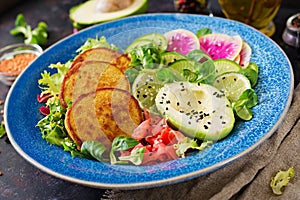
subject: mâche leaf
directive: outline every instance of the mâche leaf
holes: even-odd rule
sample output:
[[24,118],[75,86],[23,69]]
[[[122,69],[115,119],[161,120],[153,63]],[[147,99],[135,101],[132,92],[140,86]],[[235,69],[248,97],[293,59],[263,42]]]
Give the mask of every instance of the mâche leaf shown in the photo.
[[14,35],[18,35],[20,34],[24,36],[24,43],[29,44],[36,44],[43,45],[47,43],[48,35],[48,27],[46,23],[44,22],[39,22],[37,27],[33,29],[32,28],[30,25],[28,25],[23,14],[18,14],[15,21],[15,28],[13,28],[10,32],[10,34]]
[[4,137],[6,135],[6,131],[4,126],[1,122],[0,127],[0,138]]

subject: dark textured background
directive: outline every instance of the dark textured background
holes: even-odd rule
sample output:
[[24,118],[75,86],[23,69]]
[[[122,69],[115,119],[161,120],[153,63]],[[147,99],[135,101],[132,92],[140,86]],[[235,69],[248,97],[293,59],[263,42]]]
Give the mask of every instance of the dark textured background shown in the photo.
[[[30,164],[21,157],[18,154],[9,143],[7,137],[0,140],[0,170],[3,174],[0,177],[0,199],[55,199],[59,200],[66,199],[99,199],[105,190],[91,188],[64,181],[51,176],[41,171]],[[71,34],[73,30],[68,14],[69,9],[73,6],[84,1],[82,0],[29,0],[25,1],[11,0],[5,3],[1,0],[0,5],[0,48],[13,43],[23,42],[23,38],[12,36],[8,33],[14,26],[15,19],[18,13],[23,13],[27,21],[31,26],[35,27],[39,21],[44,21],[48,24],[49,30],[49,38],[47,44],[43,46],[44,49],[48,47],[63,38]],[[283,43],[281,36],[285,27],[286,20],[292,15],[300,11],[300,4],[298,0],[283,0],[280,10],[274,20],[277,29],[272,38],[286,53],[290,60],[295,73],[295,86],[299,82],[300,66],[300,51]],[[174,12],[173,0],[149,0],[149,13],[166,12]],[[215,16],[224,17],[216,0],[212,0],[210,6]],[[9,88],[0,83],[0,100],[4,101],[7,92]],[[4,8],[9,6],[11,8]]]

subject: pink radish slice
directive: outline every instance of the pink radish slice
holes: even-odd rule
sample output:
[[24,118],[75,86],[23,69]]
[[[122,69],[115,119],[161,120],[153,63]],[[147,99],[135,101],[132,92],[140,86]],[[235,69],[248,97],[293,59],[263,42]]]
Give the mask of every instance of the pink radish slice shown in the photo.
[[202,50],[206,53],[214,60],[222,58],[226,58],[232,60],[234,60],[239,54],[242,48],[242,46],[243,42],[241,37],[239,36],[231,36],[224,34],[219,34],[215,33],[213,34],[208,34],[203,36],[199,38],[200,48]]
[[167,39],[168,44],[167,51],[171,51],[180,53],[184,55],[188,54],[191,51],[197,49],[199,50],[200,48],[199,40],[195,34],[187,30],[183,29],[177,29],[168,32],[164,34]]

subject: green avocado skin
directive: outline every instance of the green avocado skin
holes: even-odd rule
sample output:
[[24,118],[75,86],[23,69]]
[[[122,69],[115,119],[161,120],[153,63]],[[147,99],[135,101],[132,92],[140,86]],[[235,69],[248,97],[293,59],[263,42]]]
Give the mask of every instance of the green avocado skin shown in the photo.
[[[83,23],[77,22],[73,19],[72,15],[76,10],[81,8],[86,2],[85,2],[78,5],[72,7],[69,12],[69,17],[72,23],[73,27],[77,29],[78,30],[80,30],[96,24],[104,22],[108,22],[107,21],[107,20],[104,21],[100,19],[96,21],[89,23]],[[148,0],[145,0],[145,3],[138,9],[129,14],[129,15],[123,16],[116,17],[109,20],[108,21],[110,21],[125,17],[132,15],[142,14],[146,12],[147,12],[148,8]]]

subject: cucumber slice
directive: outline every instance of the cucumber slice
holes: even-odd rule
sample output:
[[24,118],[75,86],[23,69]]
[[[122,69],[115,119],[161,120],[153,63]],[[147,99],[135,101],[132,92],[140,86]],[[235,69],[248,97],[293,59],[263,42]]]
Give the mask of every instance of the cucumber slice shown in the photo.
[[232,72],[239,72],[241,69],[240,65],[239,65],[235,62],[228,59],[217,59],[219,60],[214,60],[215,70],[217,76],[225,73]]
[[155,45],[155,46],[159,48],[160,50],[165,51],[167,48],[167,41],[164,35],[163,34],[155,33],[149,33],[151,34],[147,34],[140,37],[135,40],[146,40],[144,39],[151,40]]
[[157,109],[161,114],[165,116],[170,124],[183,133],[192,138],[197,138],[201,140],[218,140],[223,138],[230,133],[234,125],[235,120],[233,111],[227,98],[216,88],[210,85],[185,82],[175,82],[173,83],[165,84],[164,87],[159,90],[155,100]]
[[185,60],[178,60],[180,61],[176,61],[169,65],[169,67],[181,73],[182,73],[183,69],[187,69],[193,71],[194,71],[194,66],[193,61]]
[[179,60],[185,60],[187,59],[186,56],[183,55],[179,53],[175,52],[165,52],[161,54],[161,58],[162,64],[166,65],[167,66],[172,63]]
[[150,111],[156,112],[155,102],[155,98],[160,88],[163,87],[163,83],[158,80],[156,76],[156,70],[146,70],[143,72],[139,73],[139,74],[134,81],[132,85],[132,92],[133,96],[137,99],[141,108],[146,108]]
[[132,50],[137,47],[142,46],[149,44],[152,44],[153,42],[152,40],[146,39],[141,39],[139,40],[134,40],[125,50],[126,53],[128,53]]
[[136,39],[126,48],[125,52],[128,52],[134,48],[138,46],[141,46],[149,43],[153,43],[152,44],[163,52],[164,51],[167,49],[167,41],[164,35],[157,33],[150,33],[152,34],[147,34],[143,35]]
[[251,88],[251,84],[248,78],[242,74],[240,73],[234,72],[230,72],[221,75],[217,77],[213,84],[213,86],[214,86],[226,95],[227,98],[233,103],[237,101],[242,93],[246,90]]

